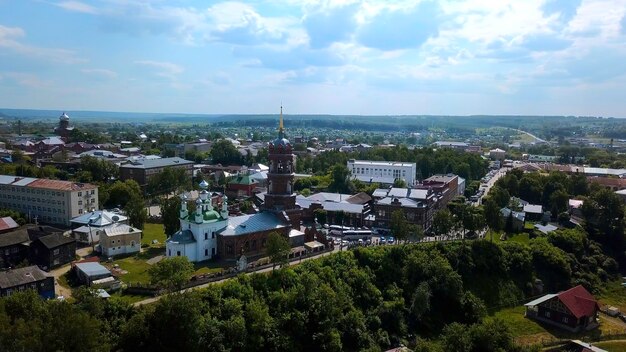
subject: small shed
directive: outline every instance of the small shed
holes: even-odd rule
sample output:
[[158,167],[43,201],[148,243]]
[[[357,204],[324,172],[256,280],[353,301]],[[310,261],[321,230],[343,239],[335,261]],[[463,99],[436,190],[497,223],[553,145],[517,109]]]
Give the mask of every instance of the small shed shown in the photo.
[[78,263],[74,266],[78,279],[85,284],[90,286],[94,281],[106,278],[112,276],[112,274],[107,268],[100,264],[95,262],[87,262],[85,263]]
[[306,242],[304,245],[306,249],[310,252],[318,252],[322,250],[323,250],[324,246],[325,245],[317,241],[312,241],[310,242]]

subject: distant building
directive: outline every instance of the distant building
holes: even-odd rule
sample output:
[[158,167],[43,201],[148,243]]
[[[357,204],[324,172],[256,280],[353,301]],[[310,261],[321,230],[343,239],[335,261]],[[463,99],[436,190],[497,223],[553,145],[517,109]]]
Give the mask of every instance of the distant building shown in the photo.
[[63,112],[61,116],[59,118],[59,122],[57,127],[55,128],[54,133],[64,138],[70,137],[69,136],[74,129],[75,128],[70,126],[70,119],[68,115],[64,112]]
[[501,161],[505,159],[506,151],[498,148],[490,150],[489,155],[492,160],[499,160]]
[[297,195],[296,202],[302,209],[302,218],[306,221],[315,221],[315,211],[319,209],[326,211],[326,223],[354,227],[360,227],[365,226],[366,219],[370,212],[372,198],[366,193],[361,193],[353,195],[345,194],[321,192],[307,197]]
[[581,285],[575,287],[557,294],[549,294],[525,304],[526,310],[526,317],[553,325],[565,330],[576,332],[592,329],[598,327],[597,317],[599,309],[598,301]]
[[24,213],[31,219],[35,219],[39,222],[69,226],[71,219],[84,213],[98,208],[98,187],[92,184],[67,181],[0,175],[0,208],[7,208]]
[[54,277],[51,275],[44,272],[36,266],[30,266],[28,267],[20,268],[8,270],[9,271],[0,272],[0,296],[9,296],[17,292],[31,289],[36,291],[41,297],[49,299],[56,297],[55,290]]
[[465,151],[465,149],[469,147],[469,144],[464,142],[448,141],[436,141],[438,142],[434,142],[434,146],[438,148],[448,148],[457,150],[461,151]]
[[[511,226],[506,229],[517,233],[523,231],[525,222],[525,212],[520,212],[514,211],[506,207],[500,210],[501,215],[503,219],[504,226]],[[508,221],[511,221],[510,225],[508,223]]]
[[73,218],[71,221],[72,233],[77,242],[88,244],[98,243],[100,239],[100,235],[104,230],[106,228],[118,223],[121,224],[128,224],[128,218],[120,213],[106,210],[98,210]]
[[140,252],[141,244],[142,231],[126,224],[116,223],[109,226],[104,227],[101,233],[99,240],[100,248],[103,255],[108,257],[118,255],[136,253]]
[[413,186],[415,183],[415,179],[417,171],[416,163],[396,162],[375,161],[357,160],[351,159],[347,161],[347,167],[350,171],[352,177],[361,181],[366,182],[386,184],[392,185],[396,179],[404,180],[408,186]]
[[[452,199],[461,194],[459,191],[459,176],[452,174],[445,175],[434,175],[424,180],[415,188],[432,190],[434,194],[438,197],[437,207],[441,208],[447,205]],[[463,188],[465,187],[463,181]]]
[[391,217],[393,212],[397,210],[402,210],[408,222],[420,226],[425,230],[429,229],[431,225],[437,199],[432,190],[426,189],[392,188],[390,189],[378,189],[373,193],[374,201],[372,205],[372,211],[368,219],[372,226],[376,227],[387,228],[391,227]]
[[526,214],[526,219],[529,220],[536,221],[540,221],[543,215],[543,209],[542,205],[529,204],[525,204],[527,205],[524,205],[523,210]]
[[194,162],[177,157],[173,157],[169,158],[136,160],[120,166],[120,180],[124,181],[130,179],[135,180],[145,193],[148,184],[153,177],[161,172],[166,168],[180,168],[184,169],[190,180],[191,179]]
[[254,190],[258,187],[259,183],[256,179],[252,178],[250,174],[247,173],[234,176],[229,179],[227,185],[227,190],[228,196],[235,198],[249,197],[252,196]]

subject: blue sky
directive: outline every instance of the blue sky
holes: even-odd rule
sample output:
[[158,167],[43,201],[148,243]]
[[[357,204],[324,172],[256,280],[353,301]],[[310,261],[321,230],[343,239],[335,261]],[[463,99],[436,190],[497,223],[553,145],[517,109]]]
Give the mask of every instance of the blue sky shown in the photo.
[[276,113],[282,100],[286,114],[481,114],[582,115],[626,117],[626,0],[472,0],[422,1],[277,0],[233,2],[189,0],[105,0],[83,1],[45,0],[0,0],[0,107],[81,110],[204,113]]

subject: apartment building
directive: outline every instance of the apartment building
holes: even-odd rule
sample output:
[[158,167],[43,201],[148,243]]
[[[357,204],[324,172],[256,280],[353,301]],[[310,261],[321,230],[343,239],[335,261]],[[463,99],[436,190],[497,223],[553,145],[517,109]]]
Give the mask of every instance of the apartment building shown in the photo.
[[371,182],[385,184],[393,184],[396,179],[403,179],[409,187],[415,185],[415,179],[417,171],[416,163],[400,162],[370,161],[349,159],[347,162],[347,167],[350,171],[352,177],[364,182]]
[[92,184],[67,181],[43,179],[5,175],[0,175],[0,208],[12,209],[23,213],[33,220],[43,223],[70,226],[70,220],[75,217],[98,208],[98,187]]
[[144,193],[151,178],[163,171],[164,169],[169,167],[174,168],[183,168],[191,180],[193,169],[193,162],[177,157],[170,157],[172,158],[149,159],[135,160],[129,163],[120,166],[120,180],[124,181],[130,179],[135,180],[141,187]]

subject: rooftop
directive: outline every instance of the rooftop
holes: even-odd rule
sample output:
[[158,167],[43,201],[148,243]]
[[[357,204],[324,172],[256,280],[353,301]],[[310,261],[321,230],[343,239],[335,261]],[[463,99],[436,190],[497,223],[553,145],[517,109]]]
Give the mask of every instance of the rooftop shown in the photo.
[[98,276],[102,275],[111,274],[111,273],[107,268],[100,264],[96,262],[82,262],[84,263],[79,263],[75,264],[76,268],[84,273],[88,276]]
[[221,231],[220,235],[225,236],[236,236],[249,233],[278,229],[282,228],[286,226],[277,216],[269,212],[260,212],[262,213],[232,217],[228,218],[228,225]]
[[168,158],[154,159],[149,159],[137,160],[120,166],[120,168],[128,168],[145,169],[165,167],[169,166],[184,165],[193,165],[195,162],[176,157],[172,157]]
[[49,277],[53,276],[44,272],[36,266],[29,266],[29,267],[7,270],[9,271],[0,272],[0,288],[9,288],[21,285],[32,283],[43,280]]
[[106,210],[99,210],[92,212],[84,214],[79,216],[72,219],[71,222],[77,224],[82,224],[86,225],[90,223],[93,227],[102,227],[110,225],[116,222],[123,222],[127,220],[127,217],[118,213],[113,212]]
[[63,236],[63,235],[59,233],[54,233],[56,234],[52,234],[44,236],[43,236],[38,239],[46,248],[51,249],[67,244],[75,242],[75,240],[69,237]]
[[349,163],[374,166],[389,166],[410,167],[416,167],[416,163],[399,162],[391,161],[388,162],[384,161],[379,161],[357,160],[349,160],[348,163]]
[[105,234],[110,237],[114,236],[118,236],[132,233],[136,233],[141,234],[142,231],[126,224],[118,223],[116,223],[106,227],[104,229]]
[[19,225],[10,217],[4,217],[0,218],[0,231],[4,231],[12,229],[19,227]]
[[68,191],[74,191],[95,189],[98,187],[92,184],[86,183],[77,183],[69,181],[56,180],[44,179],[37,179],[26,185],[29,187],[46,189]]

